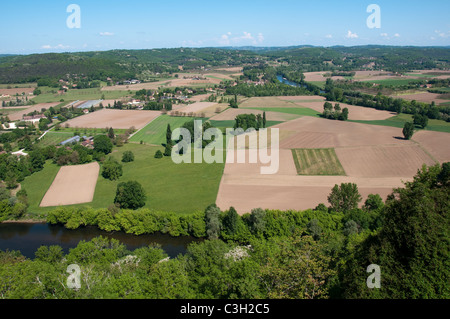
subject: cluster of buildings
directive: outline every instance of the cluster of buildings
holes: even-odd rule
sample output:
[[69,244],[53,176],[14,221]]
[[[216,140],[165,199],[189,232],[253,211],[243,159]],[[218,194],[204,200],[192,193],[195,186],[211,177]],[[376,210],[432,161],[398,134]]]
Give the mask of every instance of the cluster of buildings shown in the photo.
[[94,147],[94,138],[92,137],[87,137],[85,136],[81,137],[77,135],[64,141],[59,144],[63,146],[74,144],[72,143],[77,143],[81,141],[83,138],[83,140],[81,143],[82,146],[93,149]]

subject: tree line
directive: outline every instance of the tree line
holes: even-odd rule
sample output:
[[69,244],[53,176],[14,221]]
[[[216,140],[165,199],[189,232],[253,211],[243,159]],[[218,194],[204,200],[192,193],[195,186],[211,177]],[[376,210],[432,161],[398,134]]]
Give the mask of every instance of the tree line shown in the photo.
[[[145,298],[264,299],[370,298],[381,299],[440,298],[447,299],[450,295],[448,283],[450,273],[447,265],[449,256],[448,225],[450,206],[450,162],[439,166],[423,167],[411,182],[407,182],[404,187],[395,189],[385,202],[375,195],[369,197],[361,208],[356,207],[362,201],[355,184],[336,185],[328,197],[329,207],[322,204],[314,209],[299,212],[256,209],[240,217],[232,208],[224,212],[214,205],[209,206],[205,211],[187,215],[139,210],[124,210],[114,213],[106,209],[59,208],[48,214],[48,222],[62,224],[69,228],[96,225],[105,230],[142,234],[160,231],[175,236],[188,235],[206,238],[200,242],[191,244],[185,254],[171,259],[160,247],[152,245],[131,251],[118,241],[101,237],[82,242],[65,254],[60,246],[42,246],[36,251],[34,259],[27,259],[18,252],[0,252],[0,293],[5,298],[86,298]],[[79,290],[68,289],[66,268],[71,263],[81,267],[81,286]],[[381,289],[367,288],[367,266],[375,263],[381,267]]]

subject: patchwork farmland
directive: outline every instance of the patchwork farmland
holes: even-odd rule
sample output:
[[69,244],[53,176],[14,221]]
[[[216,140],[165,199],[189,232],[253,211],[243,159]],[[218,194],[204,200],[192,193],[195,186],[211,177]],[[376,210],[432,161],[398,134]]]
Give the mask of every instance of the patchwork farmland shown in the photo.
[[[303,117],[271,127],[280,129],[280,168],[278,174],[261,176],[258,167],[239,164],[226,164],[219,191],[217,205],[223,209],[232,205],[241,214],[248,212],[253,208],[304,210],[327,202],[327,197],[333,185],[343,183],[356,183],[364,199],[370,194],[380,194],[384,199],[396,187],[401,187],[405,181],[410,181],[422,164],[431,165],[450,161],[450,154],[447,148],[438,147],[438,145],[450,145],[450,134],[426,131],[419,132],[411,141],[403,140],[401,128],[385,127],[381,130],[379,126],[348,122],[333,121],[311,117]],[[361,107],[361,111],[368,110],[366,117],[377,116],[369,109]],[[321,175],[343,175],[341,176],[319,176]],[[311,162],[311,157],[315,157],[315,162]],[[325,150],[334,149],[334,153]]]
[[115,129],[129,129],[130,127],[134,127],[139,130],[161,115],[161,112],[157,111],[145,111],[125,110],[103,109],[103,110],[94,112],[68,121],[67,124],[71,127],[94,128],[100,128],[111,127]]

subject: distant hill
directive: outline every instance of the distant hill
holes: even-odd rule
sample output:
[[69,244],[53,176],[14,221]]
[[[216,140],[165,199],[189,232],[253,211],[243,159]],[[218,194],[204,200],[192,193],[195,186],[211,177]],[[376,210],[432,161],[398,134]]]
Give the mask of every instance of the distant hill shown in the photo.
[[40,79],[46,78],[57,79],[64,77],[68,74],[82,76],[94,80],[105,80],[108,76],[114,80],[120,80],[134,78],[141,78],[148,74],[177,72],[180,65],[185,70],[199,70],[219,66],[230,66],[253,65],[278,60],[294,65],[299,71],[304,72],[312,71],[351,70],[362,68],[369,63],[374,64],[375,68],[401,72],[414,69],[445,68],[450,68],[450,48],[442,47],[398,47],[390,46],[318,47],[303,45],[286,47],[253,47],[193,48],[156,49],[142,50],[123,50],[101,51],[74,53],[58,53],[23,55],[0,55],[0,83],[16,83],[35,82]]

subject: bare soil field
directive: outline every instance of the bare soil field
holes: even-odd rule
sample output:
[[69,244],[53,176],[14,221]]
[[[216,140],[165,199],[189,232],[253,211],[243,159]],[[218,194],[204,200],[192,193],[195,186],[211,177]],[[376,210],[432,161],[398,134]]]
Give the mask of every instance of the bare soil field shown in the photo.
[[[44,103],[38,104],[31,106],[25,106],[17,107],[18,108],[23,110],[21,111],[15,112],[10,114],[9,117],[11,121],[13,121],[22,120],[23,116],[34,111],[42,112],[41,111],[43,108],[48,109],[57,105],[61,103],[57,102],[55,103]],[[26,107],[26,109],[22,109],[25,108]]]
[[306,132],[287,131],[289,135],[282,139],[282,133],[281,136],[280,147],[284,149],[303,149],[326,148],[332,148],[336,147],[337,143],[337,137],[332,133],[317,132],[313,132],[305,131]]
[[325,102],[326,98],[321,96],[281,96],[276,98],[280,99],[278,100],[293,102],[293,103],[310,102],[316,102],[321,101]]
[[230,67],[226,68],[219,68],[215,70],[218,71],[224,71],[229,72],[238,73],[242,72],[243,68],[241,67]]
[[415,133],[412,139],[420,144],[420,146],[430,154],[433,158],[441,163],[450,162],[450,133],[439,132],[427,131],[420,131]]
[[415,70],[409,74],[417,74],[420,78],[420,74],[421,75],[433,76],[433,78],[438,79],[446,79],[450,77],[450,71],[440,70],[436,69],[438,70]]
[[[208,85],[208,84],[212,85],[219,84],[226,79],[232,79],[226,75],[218,74],[207,74],[201,76],[204,77],[207,75],[214,76],[199,80],[187,79],[183,79],[182,76],[178,79],[172,79],[155,82],[135,84],[133,85],[123,85],[107,86],[102,88],[102,91],[138,91],[143,89],[150,90],[155,90],[161,87],[184,87],[189,86]],[[195,76],[193,74],[189,76]],[[219,78],[213,78],[215,77],[221,77]]]
[[51,207],[58,206],[79,204],[92,202],[99,173],[100,168],[98,162],[88,164],[73,166],[65,166],[61,168],[52,184],[41,202],[40,207]]
[[[304,117],[271,127],[280,129],[280,164],[278,173],[273,175],[260,175],[260,167],[269,165],[261,164],[250,164],[226,163],[216,202],[221,209],[227,209],[233,205],[241,215],[255,208],[303,210],[316,207],[320,203],[327,204],[327,197],[335,184],[348,183],[356,183],[363,198],[362,204],[369,194],[380,194],[384,200],[394,187],[403,187],[403,182],[410,181],[423,164],[434,165],[436,160],[442,162],[450,160],[450,149],[442,146],[450,144],[450,134],[445,133],[422,131],[415,134],[414,141],[408,141],[401,138],[402,134],[401,129],[392,127],[384,127],[348,122],[342,122],[310,117]],[[337,156],[347,176],[298,176],[291,149],[301,149],[303,148],[334,148]]]
[[[398,114],[390,112],[389,111],[377,110],[373,108],[364,107],[339,103],[341,108],[341,109],[348,108],[349,112],[349,120],[384,120],[392,117]],[[299,107],[310,108],[318,112],[322,113],[324,109],[323,110],[324,101],[318,102],[304,102],[300,101],[295,103]],[[333,108],[336,102],[332,102]]]
[[212,107],[217,106],[215,105],[220,106],[215,102],[197,102],[192,104],[174,109],[175,110],[180,112],[189,113],[195,113],[198,117],[201,113],[205,113],[206,118],[215,114],[214,112],[215,108]]
[[[304,73],[306,83],[307,82],[320,82],[328,80],[326,79],[328,78],[323,76],[323,75],[331,72],[327,71],[323,71],[321,72],[308,72]],[[344,77],[338,76],[334,76],[330,78],[333,80],[339,80],[344,79]]]
[[[262,115],[264,112],[259,110],[245,109],[236,109],[230,108],[225,111],[221,113],[210,118],[212,120],[222,121],[233,120],[239,115],[244,114],[253,114],[257,115],[258,114]],[[289,114],[274,112],[266,112],[266,119],[272,121],[288,121],[300,117],[299,115]]]
[[[399,187],[403,186],[402,179],[398,178],[393,179],[389,178],[361,179],[345,177],[340,176],[336,178],[331,177],[311,176],[295,176],[295,181],[286,176],[278,176],[274,175],[254,179],[250,179],[246,176],[241,176],[239,181],[231,180],[224,176],[221,182],[216,203],[223,210],[227,209],[232,206],[236,208],[237,212],[242,215],[249,212],[254,208],[289,210],[301,210],[312,209],[321,203],[328,205],[327,201],[327,197],[330,193],[333,186],[342,183],[357,183],[359,191],[363,198],[362,203],[366,200],[369,194],[378,194],[384,199],[391,193],[393,188]],[[245,181],[245,183],[240,183],[240,181]]]
[[420,93],[407,94],[395,95],[391,96],[394,98],[401,98],[407,100],[411,100],[409,101],[415,100],[418,102],[422,102],[432,104],[430,103],[434,101],[438,106],[440,103],[449,102],[447,101],[439,98],[443,95],[440,94],[427,92],[424,92]]
[[208,77],[214,77],[224,80],[233,80],[233,78],[227,75],[219,73],[209,73],[204,75],[204,77],[210,78]]
[[[294,120],[274,126],[273,128],[279,128],[281,132],[286,131],[290,131],[292,136],[297,135],[299,140],[304,136],[310,135],[315,138],[316,135],[321,136],[324,134],[333,136],[333,138],[328,137],[327,141],[333,145],[328,145],[327,148],[332,147],[364,146],[371,145],[381,145],[385,144],[404,145],[406,141],[397,137],[403,137],[402,129],[393,127],[383,127],[363,124],[350,122],[336,121],[310,117],[304,117]],[[301,142],[294,145],[286,146],[288,148],[307,148]],[[280,140],[280,144],[284,143],[284,140]],[[311,148],[320,148],[321,146]]]
[[362,177],[395,177],[414,176],[423,164],[432,165],[436,164],[434,160],[421,148],[417,145],[412,145],[404,146],[398,145],[394,146],[386,145],[359,147],[341,148],[337,148],[336,151],[342,165],[349,176]]
[[200,102],[207,99],[211,94],[200,94],[202,95],[198,95],[192,96],[192,97],[188,99],[188,101],[195,102]]
[[159,88],[160,87],[164,87],[168,86],[171,82],[173,80],[166,80],[164,81],[153,82],[147,83],[143,83],[131,85],[124,85],[106,86],[101,89],[103,91],[138,91],[143,89],[150,90],[155,90]]
[[124,110],[104,109],[102,110],[75,118],[66,122],[72,127],[91,128],[100,128],[111,127],[117,129],[127,129],[134,126],[136,129],[140,129],[161,115],[162,113],[158,111],[146,111]]
[[273,108],[277,107],[278,108],[289,108],[298,107],[297,105],[291,102],[284,100],[281,99],[277,97],[254,97],[246,100],[238,106],[241,108]]
[[25,96],[29,96],[33,92],[35,88],[18,88],[4,89],[0,88],[0,95],[4,94],[5,95],[15,96],[17,94],[22,95],[22,93],[25,93]]

